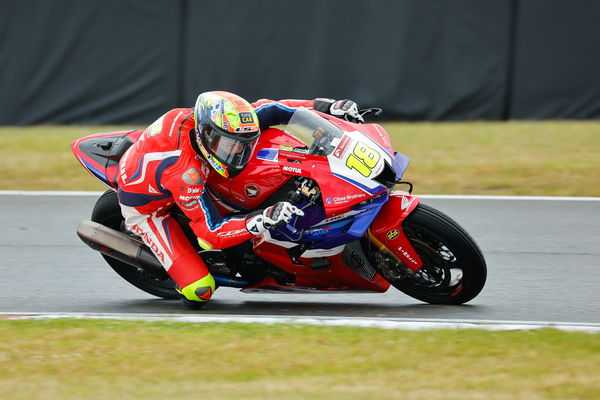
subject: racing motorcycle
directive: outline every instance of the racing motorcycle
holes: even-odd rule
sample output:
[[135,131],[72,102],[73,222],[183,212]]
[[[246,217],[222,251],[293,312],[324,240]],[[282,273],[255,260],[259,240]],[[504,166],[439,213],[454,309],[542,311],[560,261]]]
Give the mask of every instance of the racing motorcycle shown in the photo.
[[[289,201],[304,211],[304,216],[295,216],[287,225],[276,227],[240,245],[220,250],[202,250],[189,225],[189,220],[177,206],[169,211],[179,223],[214,277],[217,285],[239,288],[244,292],[386,292],[391,285],[413,298],[432,304],[461,304],[469,301],[479,294],[486,281],[486,263],[478,246],[468,233],[447,215],[422,203],[412,192],[413,184],[401,180],[410,159],[393,150],[390,137],[381,125],[373,123],[357,124],[304,108],[298,108],[287,125],[269,128],[262,132],[246,168],[232,179],[225,179],[213,171],[207,178],[206,193],[224,216],[262,209],[281,201]],[[116,193],[118,162],[128,148],[139,138],[143,131],[129,130],[96,134],[75,140],[71,146],[76,157],[87,170],[109,188],[96,202],[90,221],[82,221],[77,228],[78,235],[91,248],[100,252],[108,264],[124,279],[145,292],[167,299],[179,298],[175,285],[152,252],[139,237],[125,229]],[[363,116],[381,113],[379,109],[360,110]]]

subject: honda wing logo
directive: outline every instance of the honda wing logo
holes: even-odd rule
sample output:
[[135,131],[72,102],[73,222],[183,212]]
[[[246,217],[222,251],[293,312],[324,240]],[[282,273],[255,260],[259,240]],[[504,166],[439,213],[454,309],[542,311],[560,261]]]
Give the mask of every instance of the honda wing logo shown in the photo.
[[412,204],[414,200],[414,198],[408,198],[404,196],[402,196],[401,205],[401,210],[407,210]]

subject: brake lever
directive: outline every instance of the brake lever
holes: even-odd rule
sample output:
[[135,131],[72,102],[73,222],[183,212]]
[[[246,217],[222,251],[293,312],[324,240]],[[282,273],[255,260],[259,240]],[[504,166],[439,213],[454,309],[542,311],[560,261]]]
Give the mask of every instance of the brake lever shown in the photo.
[[368,108],[359,110],[359,114],[363,117],[364,120],[364,117],[369,115],[372,114],[372,117],[375,118],[379,117],[382,113],[384,111],[380,108],[372,107],[373,108]]

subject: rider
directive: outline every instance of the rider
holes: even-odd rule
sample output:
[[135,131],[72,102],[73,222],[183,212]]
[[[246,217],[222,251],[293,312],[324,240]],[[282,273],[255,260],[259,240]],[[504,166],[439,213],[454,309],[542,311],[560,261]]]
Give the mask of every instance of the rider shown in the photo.
[[234,246],[266,231],[271,227],[288,223],[293,215],[303,215],[302,211],[288,202],[279,202],[263,210],[253,212],[247,215],[222,218],[205,192],[205,183],[211,167],[224,178],[231,178],[240,173],[248,163],[261,130],[270,126],[287,123],[296,107],[310,108],[352,121],[363,121],[356,104],[350,100],[317,99],[313,100],[260,100],[252,104],[234,94],[221,91],[200,93],[193,109],[177,108],[169,111],[144,130],[138,141],[125,153],[119,164],[118,197],[127,229],[139,235],[156,256],[175,283],[184,303],[194,307],[209,300],[215,290],[215,282],[201,258],[189,242],[177,221],[170,217],[169,208],[175,204],[191,219],[190,225],[203,249],[220,249]]

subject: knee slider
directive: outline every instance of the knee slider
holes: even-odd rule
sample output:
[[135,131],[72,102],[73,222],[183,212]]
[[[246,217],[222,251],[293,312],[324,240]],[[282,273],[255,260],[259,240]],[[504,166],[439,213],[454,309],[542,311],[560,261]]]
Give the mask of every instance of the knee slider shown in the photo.
[[214,279],[210,273],[204,277],[199,280],[192,283],[186,286],[179,291],[187,300],[201,302],[205,302],[209,300],[212,296],[215,290],[215,283]]

